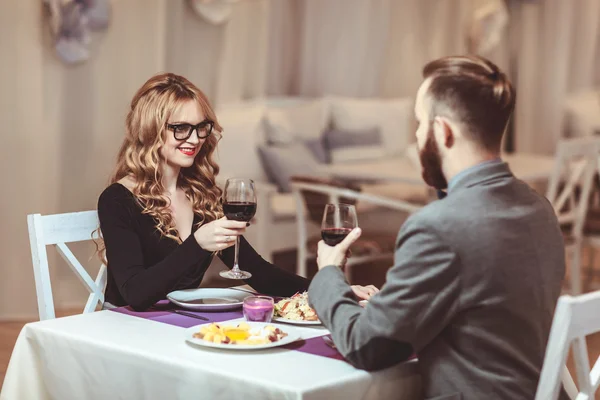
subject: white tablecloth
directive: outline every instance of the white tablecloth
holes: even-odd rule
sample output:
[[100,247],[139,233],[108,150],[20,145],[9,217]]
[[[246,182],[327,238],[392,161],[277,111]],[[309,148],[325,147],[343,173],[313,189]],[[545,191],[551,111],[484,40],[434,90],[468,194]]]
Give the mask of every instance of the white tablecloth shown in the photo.
[[[1,400],[33,400],[56,399],[64,400],[119,399],[129,400],[226,399],[420,399],[420,379],[417,373],[416,362],[408,362],[380,372],[370,373],[355,369],[346,362],[286,349],[272,349],[259,351],[237,352],[195,347],[185,343],[183,328],[109,311],[102,311],[93,313],[27,324],[21,332],[15,346],[0,396]],[[323,334],[324,328],[302,328],[301,332],[304,339]]]

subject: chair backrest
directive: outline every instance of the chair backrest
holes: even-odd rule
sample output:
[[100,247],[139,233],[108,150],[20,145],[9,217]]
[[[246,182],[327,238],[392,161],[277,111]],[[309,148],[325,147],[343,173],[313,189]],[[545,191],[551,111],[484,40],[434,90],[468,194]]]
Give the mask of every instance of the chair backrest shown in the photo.
[[563,139],[558,144],[553,173],[549,182],[547,197],[553,206],[561,225],[569,225],[571,229],[570,235],[576,239],[582,238],[584,225],[592,187],[594,174],[598,171],[600,152],[600,138],[587,137],[574,139]]
[[600,132],[600,88],[592,88],[568,94],[565,98],[564,104],[567,115],[570,116],[572,133],[576,136],[588,136]]
[[29,235],[40,320],[55,318],[55,313],[46,246],[54,246],[65,261],[90,293],[83,312],[93,312],[99,303],[101,306],[104,302],[104,291],[107,275],[106,266],[102,264],[95,280],[91,277],[67,246],[68,243],[92,240],[92,234],[99,226],[97,211],[85,211],[70,213],[49,215],[31,214],[27,217]]
[[[595,399],[594,395],[600,384],[600,357],[595,363],[591,370],[586,340],[586,336],[600,331],[600,291],[573,297],[566,295],[559,298],[554,317],[546,351],[542,370],[536,394],[535,400],[554,400],[558,398],[562,380],[567,391],[577,390],[577,394],[569,394],[574,399]],[[578,390],[572,384],[567,385],[568,381],[572,382],[564,368],[568,353],[572,344],[572,353],[576,368]]]

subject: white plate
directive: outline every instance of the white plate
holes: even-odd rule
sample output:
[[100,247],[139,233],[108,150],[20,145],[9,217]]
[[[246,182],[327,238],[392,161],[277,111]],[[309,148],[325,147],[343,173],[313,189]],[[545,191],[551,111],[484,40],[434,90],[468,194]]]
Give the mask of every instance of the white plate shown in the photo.
[[[278,328],[289,335],[278,341],[259,345],[243,345],[215,343],[192,337],[194,334],[199,332],[201,326],[211,324],[207,323],[188,328],[185,331],[185,340],[190,343],[201,346],[215,348],[231,350],[258,350],[282,346],[293,342],[301,338],[299,332],[292,327],[280,327]],[[246,322],[252,327],[264,327],[269,325],[273,325],[272,323],[252,322]],[[222,325],[225,326],[231,325],[233,326],[238,324],[240,322],[223,322]]]
[[167,295],[168,300],[177,305],[184,308],[193,310],[214,311],[219,311],[236,309],[242,307],[244,299],[252,294],[244,291],[225,288],[200,288],[196,289],[190,289],[171,292]]
[[320,325],[322,324],[320,320],[315,321],[295,320],[287,319],[282,317],[274,316],[272,319],[273,322],[284,323],[300,325]]

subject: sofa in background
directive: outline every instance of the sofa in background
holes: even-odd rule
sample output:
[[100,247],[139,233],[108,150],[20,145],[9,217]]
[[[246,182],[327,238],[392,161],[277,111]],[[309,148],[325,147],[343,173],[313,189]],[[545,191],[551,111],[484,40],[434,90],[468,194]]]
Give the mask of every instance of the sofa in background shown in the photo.
[[[403,156],[414,139],[413,116],[413,103],[411,98],[389,99],[362,99],[331,96],[313,99],[289,97],[267,98],[217,106],[216,113],[223,130],[217,154],[217,160],[221,168],[219,179],[223,183],[228,177],[244,177],[254,179],[257,185],[258,203],[255,223],[248,231],[247,238],[266,259],[272,259],[273,252],[295,248],[296,244],[295,203],[289,187],[289,178],[294,175],[318,175],[314,168],[320,163],[358,162],[386,157]],[[401,184],[363,184],[363,191],[398,198],[427,197],[427,189]],[[358,204],[359,222],[362,228],[374,220],[365,214],[376,211],[369,207]],[[396,234],[400,223],[383,216],[382,222],[390,225],[390,234]],[[312,226],[313,233],[318,233],[319,226]]]

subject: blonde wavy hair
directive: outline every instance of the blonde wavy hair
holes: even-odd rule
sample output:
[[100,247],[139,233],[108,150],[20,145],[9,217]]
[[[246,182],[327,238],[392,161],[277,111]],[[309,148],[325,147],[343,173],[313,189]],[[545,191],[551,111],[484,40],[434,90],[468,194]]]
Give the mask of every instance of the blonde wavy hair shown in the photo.
[[[213,133],[204,142],[191,167],[181,169],[177,184],[178,188],[182,188],[193,207],[194,214],[200,216],[200,221],[196,224],[196,228],[207,222],[220,218],[223,214],[220,200],[222,191],[216,184],[215,178],[219,171],[219,167],[213,159],[213,154],[221,137],[222,129],[208,100],[202,91],[184,77],[170,73],[164,73],[152,77],[140,88],[132,99],[126,121],[126,134],[118,154],[116,166],[108,184],[114,183],[127,176],[133,178],[135,185],[132,191],[136,199],[143,209],[142,213],[150,215],[157,221],[156,229],[164,236],[181,243],[170,209],[170,201],[162,184],[162,174],[161,167],[164,160],[159,150],[165,143],[167,131],[166,126],[173,112],[186,102],[193,101],[197,102],[206,118],[214,123]],[[98,251],[103,255],[104,243],[100,243]]]

